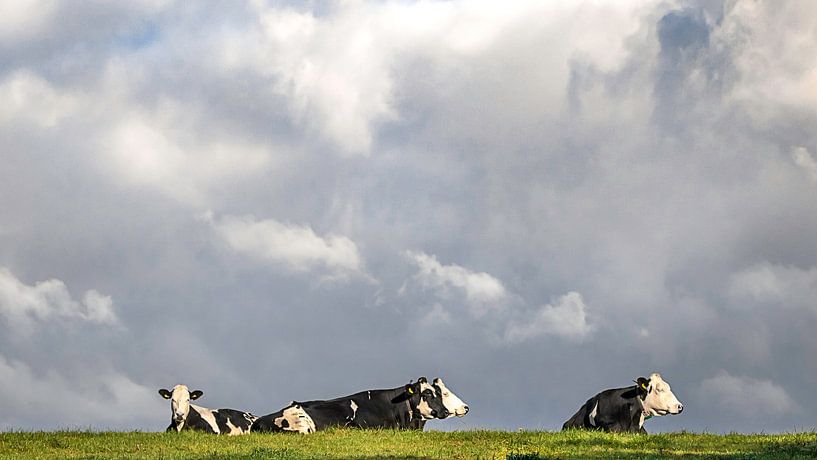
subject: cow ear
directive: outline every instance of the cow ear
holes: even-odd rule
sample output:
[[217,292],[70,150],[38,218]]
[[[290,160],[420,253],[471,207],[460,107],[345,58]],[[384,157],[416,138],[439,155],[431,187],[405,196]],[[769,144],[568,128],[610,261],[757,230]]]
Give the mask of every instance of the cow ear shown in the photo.
[[158,392],[164,399],[170,399],[172,398],[172,394],[169,390],[165,389],[159,389]]
[[412,383],[405,385],[404,389],[405,391],[399,394],[391,400],[391,403],[395,404],[404,402],[412,398],[416,393]]
[[433,384],[438,385],[442,383],[443,383],[442,379],[438,377],[433,380]]
[[203,391],[199,390],[195,390],[191,392],[190,393],[190,398],[191,400],[195,400],[202,396],[203,395]]
[[649,391],[649,386],[650,380],[646,378],[642,377],[639,377],[638,379],[634,381],[637,385],[638,389],[640,393],[647,394]]
[[425,377],[420,377],[417,382],[418,383],[428,383],[427,378]]

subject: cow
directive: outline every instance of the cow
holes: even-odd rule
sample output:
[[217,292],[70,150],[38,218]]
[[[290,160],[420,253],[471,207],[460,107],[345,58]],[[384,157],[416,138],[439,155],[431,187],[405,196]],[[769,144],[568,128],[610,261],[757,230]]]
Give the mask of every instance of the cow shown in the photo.
[[605,390],[592,397],[568,420],[563,425],[562,430],[579,428],[618,432],[647,433],[643,426],[645,420],[657,416],[680,414],[683,410],[683,406],[672,392],[669,384],[657,373],[652,373],[649,378],[640,377],[634,381],[636,385],[623,388]]
[[[397,388],[362,391],[351,395],[328,400],[318,400],[303,402],[294,401],[280,411],[259,418],[252,424],[252,431],[261,432],[296,431],[308,433],[334,427],[412,429],[413,420],[426,420],[449,417],[450,413],[442,403],[442,398],[437,389],[427,381],[426,377],[422,377],[415,382]],[[301,430],[292,430],[293,421],[299,426]]]
[[[443,405],[449,413],[448,418],[465,416],[469,411],[469,406],[465,403],[447,387],[441,378],[436,378],[432,383],[432,385],[441,396]],[[411,428],[414,429],[423,430],[426,421],[421,419],[413,420]]]
[[188,430],[197,430],[217,434],[240,435],[249,433],[253,422],[258,418],[250,413],[232,409],[210,409],[191,404],[190,400],[196,400],[204,394],[201,390],[190,391],[187,386],[180,384],[173,387],[172,390],[160,389],[159,394],[165,399],[171,400],[172,419],[165,432]]

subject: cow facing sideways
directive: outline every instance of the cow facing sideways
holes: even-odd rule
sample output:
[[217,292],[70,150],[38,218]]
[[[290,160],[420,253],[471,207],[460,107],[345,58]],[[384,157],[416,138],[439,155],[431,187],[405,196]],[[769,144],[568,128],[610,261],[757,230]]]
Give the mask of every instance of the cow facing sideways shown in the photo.
[[[449,414],[446,418],[459,417],[465,416],[469,411],[469,406],[464,402],[452,391],[447,387],[441,378],[436,378],[432,383],[432,385],[437,392],[441,395],[443,407],[445,407]],[[419,419],[415,419],[412,424],[412,428],[422,430],[425,424],[425,420]]]
[[672,392],[669,384],[657,373],[652,373],[649,378],[640,377],[635,381],[636,385],[623,388],[605,390],[589,399],[563,426],[563,430],[575,428],[593,429],[616,432],[628,432],[647,433],[643,427],[644,421],[652,417],[673,414],[680,414],[683,410],[683,406]]
[[[442,398],[437,389],[427,381],[426,377],[421,377],[417,382],[391,389],[369,390],[330,400],[318,400],[303,402],[294,401],[282,410],[259,418],[252,424],[252,431],[298,431],[302,433],[308,433],[332,427],[411,429],[413,421],[448,417],[450,413],[442,403]],[[292,429],[295,423],[300,429]]]
[[166,431],[198,430],[217,434],[240,435],[249,433],[252,423],[258,418],[250,413],[231,409],[210,409],[191,404],[190,401],[200,398],[204,393],[200,390],[190,391],[187,386],[179,384],[173,387],[172,390],[160,389],[159,393],[163,398],[171,400],[172,419]]

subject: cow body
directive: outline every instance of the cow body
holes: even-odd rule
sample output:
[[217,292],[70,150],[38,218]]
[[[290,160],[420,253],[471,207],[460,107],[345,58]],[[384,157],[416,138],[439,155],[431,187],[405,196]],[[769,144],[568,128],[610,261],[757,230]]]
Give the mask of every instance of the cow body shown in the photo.
[[426,420],[436,418],[444,418],[449,415],[436,391],[424,377],[416,383],[392,389],[369,390],[334,399],[299,402],[294,401],[280,411],[258,418],[252,425],[252,431],[299,431],[283,429],[284,425],[292,426],[292,422],[286,416],[287,411],[297,411],[300,416],[307,418],[298,420],[301,427],[311,427],[311,431],[300,431],[304,433],[334,427],[411,429],[415,420]]
[[249,433],[253,422],[258,418],[250,413],[232,409],[210,409],[191,404],[190,401],[197,399],[204,394],[199,390],[191,391],[184,385],[177,385],[171,390],[162,389],[158,392],[163,398],[171,400],[172,418],[166,432],[174,431],[179,432],[183,430],[197,430],[215,434],[240,435]]
[[616,432],[623,432],[646,433],[643,424],[646,419],[656,416],[681,413],[683,406],[677,399],[670,389],[669,384],[664,381],[659,374],[655,373],[648,378],[639,377],[636,381],[636,385],[629,387],[605,390],[587,400],[573,416],[563,424],[562,429],[592,429]]

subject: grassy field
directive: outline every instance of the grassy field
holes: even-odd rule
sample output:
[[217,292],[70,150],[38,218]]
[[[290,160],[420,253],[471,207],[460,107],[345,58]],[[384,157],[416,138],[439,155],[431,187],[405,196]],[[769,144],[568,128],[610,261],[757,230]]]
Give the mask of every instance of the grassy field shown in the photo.
[[120,459],[153,458],[176,459],[308,459],[378,458],[407,459],[417,458],[533,460],[551,458],[659,458],[676,457],[725,458],[817,458],[817,433],[774,435],[718,435],[681,433],[650,435],[620,435],[591,432],[552,433],[548,432],[510,432],[488,431],[434,432],[331,430],[310,435],[272,434],[258,434],[241,437],[217,436],[187,432],[180,434],[128,432],[30,432],[0,433],[0,458],[41,459]]

